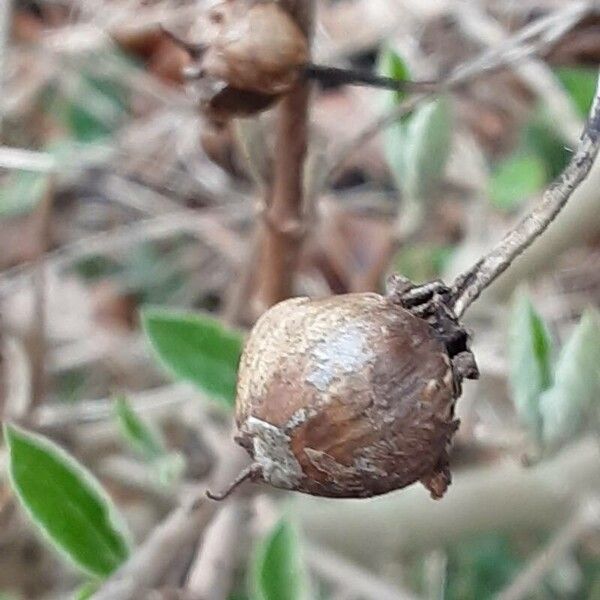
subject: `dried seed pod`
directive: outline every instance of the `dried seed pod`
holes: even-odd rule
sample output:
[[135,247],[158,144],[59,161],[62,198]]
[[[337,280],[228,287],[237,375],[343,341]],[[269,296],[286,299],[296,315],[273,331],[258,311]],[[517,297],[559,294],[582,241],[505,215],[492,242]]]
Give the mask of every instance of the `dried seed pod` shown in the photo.
[[217,20],[218,24],[203,56],[201,66],[206,76],[221,80],[236,88],[272,95],[276,95],[289,91],[298,78],[300,69],[308,62],[308,42],[304,34],[288,13],[275,2],[253,4],[250,8],[237,9],[229,13],[213,9],[212,18]]
[[218,4],[210,10],[208,15],[209,25],[205,30],[201,48],[197,53],[199,59],[188,71],[189,78],[198,80],[201,104],[210,117],[217,120],[256,113],[266,109],[281,95],[291,90],[301,75],[303,66],[308,62],[309,48],[307,37],[287,11],[275,2],[260,2],[245,0],[228,0]]
[[[430,323],[399,304],[394,296],[371,294],[351,294],[322,300],[292,299],[279,304],[263,315],[253,330],[242,357],[239,374],[236,416],[239,433],[237,440],[252,456],[255,464],[247,474],[278,487],[326,497],[367,497],[386,493],[420,481],[430,490],[432,497],[441,499],[451,481],[447,449],[458,426],[453,406],[460,393],[462,377],[476,377],[473,358],[464,344],[454,357],[444,338]],[[466,340],[466,334],[457,326],[450,338]]]

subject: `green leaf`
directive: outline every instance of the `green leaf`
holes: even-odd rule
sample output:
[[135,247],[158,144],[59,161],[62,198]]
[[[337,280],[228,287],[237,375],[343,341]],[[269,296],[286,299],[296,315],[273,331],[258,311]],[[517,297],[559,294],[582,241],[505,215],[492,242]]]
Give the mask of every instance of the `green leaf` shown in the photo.
[[561,351],[555,371],[555,382],[553,387],[542,395],[540,402],[540,408],[543,421],[543,436],[546,443],[552,447],[568,441],[582,430],[587,425],[600,398],[600,317],[596,311],[589,309],[583,316],[580,322]]
[[510,321],[510,343],[509,347],[510,367],[510,375],[509,379],[513,398],[519,417],[534,433],[538,440],[541,434],[542,422],[539,405],[540,395],[552,385],[552,344],[548,329],[544,322],[533,306],[528,296],[522,292],[517,292],[514,299]]
[[593,68],[561,67],[556,70],[557,76],[569,94],[578,111],[582,117],[586,118],[588,114],[595,94],[597,83],[597,69]]
[[493,205],[502,210],[511,210],[517,207],[525,200],[541,190],[547,182],[547,174],[544,162],[537,155],[519,153],[509,157],[499,164],[491,176],[489,187],[489,195]]
[[301,554],[299,537],[295,527],[288,520],[282,519],[276,526],[259,544],[255,552],[252,573],[252,583],[253,599],[258,600],[307,600],[311,598],[309,581]]
[[99,588],[101,584],[98,580],[91,580],[81,585],[75,592],[73,596],[73,600],[89,600],[95,593]]
[[[24,170],[16,170],[3,177],[0,181],[0,217],[8,217],[17,216],[28,213],[34,209],[47,191],[49,177],[47,173]],[[52,166],[59,172],[66,174],[72,171],[74,163],[85,161],[90,164],[105,160],[111,150],[107,146],[99,144],[76,144],[71,141],[61,140],[46,144],[44,152],[52,162]]]
[[425,282],[440,276],[443,272],[453,252],[453,248],[450,246],[439,245],[427,243],[416,243],[401,249],[395,258],[395,270],[397,271],[415,283]]
[[234,406],[238,363],[242,349],[242,335],[236,331],[228,329],[215,318],[205,314],[185,313],[160,309],[145,309],[142,314],[144,329],[156,353],[164,365],[177,377],[190,382],[214,398],[219,400],[229,407]]
[[25,171],[15,171],[3,178],[0,185],[0,217],[11,217],[24,214],[32,210],[38,203],[46,192],[48,179],[47,175],[35,172]]
[[405,130],[404,158],[401,170],[397,173],[404,196],[406,200],[428,201],[437,190],[443,178],[451,147],[452,129],[452,114],[450,100],[444,97],[423,106],[412,115]]
[[[405,134],[405,123],[408,119],[408,114],[388,127],[383,131],[384,150],[387,163],[399,189],[399,183],[402,178],[401,171],[404,159],[403,155]],[[381,75],[395,78],[399,80],[411,80],[411,75],[407,65],[397,52],[390,47],[386,47],[380,54],[378,62],[378,71]],[[384,92],[383,112],[388,112],[406,97],[406,92]]]
[[186,465],[184,457],[179,452],[169,452],[160,433],[139,417],[137,413],[134,411],[125,397],[119,397],[115,402],[115,414],[124,438],[134,450],[138,454],[146,461],[154,471],[156,478],[160,484],[166,487],[172,487],[183,475]]
[[141,419],[131,407],[126,398],[122,396],[115,400],[115,413],[123,435],[134,450],[148,460],[154,460],[165,455],[167,451],[162,438],[159,433]]
[[128,536],[115,508],[109,497],[94,477],[70,455],[46,438],[29,432],[10,424],[4,424],[4,437],[9,453],[9,473],[12,486],[33,522],[56,549],[60,551],[86,572],[99,576],[105,577],[121,565],[129,554]]
[[571,157],[571,153],[566,146],[565,142],[557,131],[554,123],[542,112],[538,110],[533,118],[523,130],[521,145],[523,149],[523,153],[536,156],[543,162],[546,172],[546,184],[560,175],[568,163]]
[[166,488],[172,489],[174,485],[180,481],[186,469],[186,461],[184,456],[178,452],[171,452],[151,462],[154,469],[158,483]]
[[[76,76],[70,82],[71,88],[69,96],[64,95],[61,88],[54,86],[47,89],[42,99],[43,109],[67,131],[70,139],[86,143],[106,139],[111,136],[126,116],[127,107],[130,102],[128,88],[121,82],[123,70],[130,62],[120,51],[109,50],[82,55]],[[112,71],[107,75],[98,75],[99,70]]]
[[[411,74],[407,64],[393,48],[386,46],[380,54],[378,60],[378,71],[381,75],[395,79],[399,81],[409,81],[411,78]],[[389,92],[389,97],[393,103],[401,103],[407,96],[407,92],[402,91],[396,92]]]

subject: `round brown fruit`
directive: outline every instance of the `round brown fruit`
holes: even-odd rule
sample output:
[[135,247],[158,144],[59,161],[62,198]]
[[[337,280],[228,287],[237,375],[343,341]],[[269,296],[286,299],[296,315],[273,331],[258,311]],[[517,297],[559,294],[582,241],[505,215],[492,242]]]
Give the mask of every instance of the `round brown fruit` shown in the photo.
[[342,498],[361,498],[383,494],[421,481],[435,498],[441,498],[451,481],[448,460],[448,447],[459,423],[454,417],[454,404],[460,393],[462,377],[438,332],[426,321],[387,297],[366,293],[345,295],[319,300],[300,298],[285,301],[266,312],[256,324],[242,356],[238,383],[236,413],[239,435],[236,439],[249,452],[254,462],[252,476],[278,487],[319,496]]

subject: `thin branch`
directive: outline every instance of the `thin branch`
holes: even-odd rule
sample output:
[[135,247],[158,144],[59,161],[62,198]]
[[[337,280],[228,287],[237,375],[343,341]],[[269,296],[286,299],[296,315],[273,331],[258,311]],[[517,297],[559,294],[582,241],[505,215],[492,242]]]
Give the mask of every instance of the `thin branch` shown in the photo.
[[[93,600],[127,600],[144,597],[144,592],[153,588],[160,583],[166,571],[181,549],[199,537],[219,509],[224,505],[206,500],[203,488],[186,503],[169,514],[162,523],[155,528],[145,542],[140,545],[126,563],[105,581],[99,591],[92,596]],[[211,485],[219,489],[225,486],[245,465],[247,458],[243,452],[228,446],[218,462],[217,472]]]
[[[68,267],[80,258],[96,253],[121,251],[130,247],[136,243],[161,238],[179,233],[184,233],[197,237],[209,245],[214,238],[215,225],[221,217],[227,220],[231,220],[232,206],[211,210],[207,210],[200,214],[192,210],[184,209],[177,212],[141,220],[83,238],[47,253],[45,257],[49,269],[60,270]],[[0,272],[0,299],[28,281],[27,277],[34,265],[30,262]],[[218,246],[218,251],[227,253],[227,259],[236,265],[242,250]],[[245,207],[235,207],[239,214]],[[216,250],[218,245],[214,244]]]
[[593,499],[579,509],[565,525],[559,529],[555,536],[512,582],[508,587],[497,596],[496,600],[523,600],[529,597],[531,593],[538,589],[543,579],[556,564],[577,542],[580,538],[592,529],[600,529],[600,504],[597,499]]
[[[578,142],[579,136],[582,126],[582,120],[577,113],[574,105],[563,86],[559,82],[549,66],[541,60],[532,57],[521,61],[514,67],[513,71],[540,99],[567,143],[574,145]],[[486,12],[484,8],[473,3],[462,3],[454,7],[453,14],[467,35],[486,47],[495,47],[509,37],[508,33],[499,22]],[[583,5],[575,4],[570,10],[574,11],[571,16],[577,17],[587,8]],[[561,19],[564,28],[561,32],[560,24],[556,33],[562,36],[566,31],[570,30],[569,19]]]
[[55,179],[51,178],[46,184],[47,188],[42,199],[31,216],[34,226],[34,233],[36,240],[36,255],[34,259],[35,265],[32,275],[33,295],[33,316],[27,337],[27,343],[31,369],[31,382],[29,411],[33,410],[43,402],[46,388],[47,352],[46,325],[47,299],[46,264],[45,257],[51,242],[51,223],[55,189]]
[[356,149],[363,147],[382,130],[396,122],[404,116],[413,111],[417,106],[437,92],[453,90],[479,77],[491,73],[546,50],[567,34],[584,17],[592,12],[600,12],[600,8],[592,2],[578,2],[530,24],[498,46],[484,52],[478,57],[459,66],[443,81],[427,93],[418,94],[396,105],[393,109],[377,118],[369,124],[352,140],[335,151],[331,163],[328,180],[334,176]]
[[207,502],[197,508],[193,507],[180,507],[168,515],[166,519],[154,529],[149,537],[133,554],[128,561],[109,578],[104,583],[100,589],[92,596],[93,600],[127,600],[144,597],[144,592],[158,584],[169,566],[182,547],[192,542],[197,535],[205,528],[215,512],[215,508]]
[[600,74],[597,91],[578,149],[560,177],[545,193],[540,203],[508,233],[496,247],[469,270],[459,276],[454,282],[452,292],[452,302],[455,313],[459,318],[466,310],[492,282],[500,276],[523,251],[531,245],[537,237],[541,235],[555,219],[579,185],[587,178],[600,149]]

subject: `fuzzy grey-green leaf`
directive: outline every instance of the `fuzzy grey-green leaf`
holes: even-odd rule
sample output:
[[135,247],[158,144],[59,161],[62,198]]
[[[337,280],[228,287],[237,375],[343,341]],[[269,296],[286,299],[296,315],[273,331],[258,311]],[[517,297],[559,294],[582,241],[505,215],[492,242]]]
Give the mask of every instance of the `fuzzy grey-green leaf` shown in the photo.
[[106,576],[119,567],[129,554],[128,536],[112,502],[101,486],[90,473],[63,450],[46,438],[9,424],[4,425],[4,437],[9,453],[9,472],[13,488],[32,520],[54,547],[66,555],[76,564],[87,572],[99,576]]
[[492,202],[496,207],[502,210],[511,210],[519,206],[522,202],[540,191],[546,183],[547,179],[546,168],[542,159],[534,154],[530,153],[517,153],[507,158],[499,164],[491,176],[489,186],[489,195]]
[[540,407],[543,423],[543,439],[549,446],[557,446],[566,442],[582,430],[588,422],[588,418],[593,416],[600,393],[600,317],[595,310],[590,309],[586,312],[561,351],[555,371],[555,385],[543,394],[540,401]]
[[406,128],[403,168],[400,181],[404,195],[407,200],[429,201],[439,186],[443,178],[451,147],[452,129],[452,114],[450,100],[444,96],[419,108],[411,117]]
[[509,333],[510,383],[513,400],[520,420],[527,425],[538,440],[541,434],[542,422],[539,405],[540,395],[552,385],[552,345],[548,328],[533,306],[528,296],[520,290],[515,296],[511,312]]
[[189,313],[159,309],[145,309],[142,315],[145,332],[162,363],[177,377],[190,382],[206,393],[230,407],[234,404],[238,365],[242,349],[242,335],[236,331],[227,328],[215,318],[205,314]]

